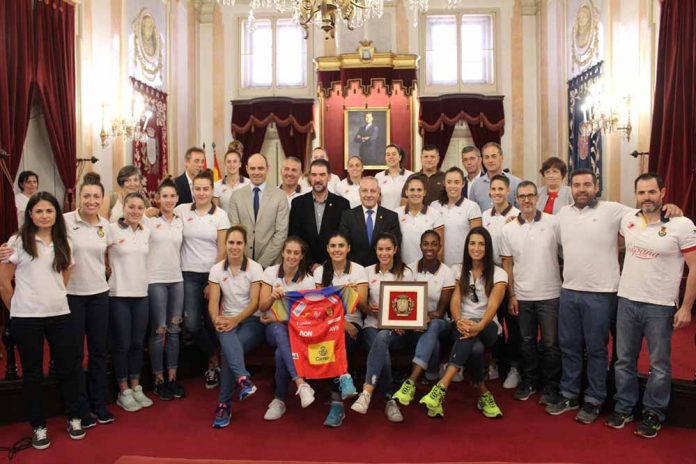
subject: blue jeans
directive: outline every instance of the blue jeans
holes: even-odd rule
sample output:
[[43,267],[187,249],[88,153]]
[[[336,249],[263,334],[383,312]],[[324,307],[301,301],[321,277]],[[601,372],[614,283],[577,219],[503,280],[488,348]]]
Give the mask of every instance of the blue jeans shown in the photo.
[[219,403],[230,403],[236,382],[240,377],[249,375],[244,363],[244,355],[255,349],[263,343],[265,327],[256,316],[251,316],[244,320],[232,331],[218,334],[220,342],[222,359],[221,360]]
[[608,364],[608,342],[611,322],[616,312],[616,293],[585,292],[562,289],[560,298],[559,315],[559,342],[562,358],[562,372],[560,392],[565,398],[574,399],[579,398],[582,383],[583,351],[587,352],[587,367],[588,387],[584,393],[584,401],[594,405],[602,405],[607,396],[606,379]]
[[203,352],[206,357],[210,358],[215,352],[217,344],[214,335],[215,331],[209,316],[207,302],[203,295],[204,289],[208,284],[208,273],[203,273],[183,271],[184,287],[184,328],[191,336],[196,346]]
[[123,382],[129,379],[139,379],[143,364],[144,346],[147,329],[149,308],[148,297],[110,297],[110,323],[113,340],[112,357],[115,375],[118,382]]
[[163,356],[166,352],[166,363],[168,369],[176,369],[178,365],[180,338],[184,298],[184,285],[182,281],[173,283],[156,283],[148,285],[150,320],[150,328],[149,351],[153,373],[157,375],[163,373]]
[[498,337],[498,327],[496,323],[491,321],[477,336],[465,339],[462,339],[455,325],[453,329],[456,333],[456,339],[452,348],[450,357],[449,364],[459,369],[460,368],[466,367],[468,373],[472,384],[477,385],[481,384],[484,380],[483,355],[486,347],[493,347],[497,341]]
[[655,413],[663,422],[670,399],[671,387],[671,342],[673,327],[674,307],[637,302],[619,297],[618,302],[617,329],[617,342],[618,358],[615,368],[616,396],[615,411],[626,414],[632,412],[639,399],[639,385],[637,373],[637,361],[641,350],[642,338],[646,337],[650,360],[650,372],[643,398],[644,411]]
[[[547,388],[556,389],[560,380],[561,366],[561,357],[558,339],[558,324],[559,298],[535,301],[519,301],[519,327],[522,339],[523,377],[526,384],[535,386],[540,384]],[[540,356],[537,344],[538,331],[541,330],[541,341],[543,350]]]
[[270,346],[275,348],[275,386],[274,397],[284,401],[288,393],[288,383],[298,378],[297,374],[292,356],[287,324],[280,322],[273,322],[265,326],[265,332],[266,340]]

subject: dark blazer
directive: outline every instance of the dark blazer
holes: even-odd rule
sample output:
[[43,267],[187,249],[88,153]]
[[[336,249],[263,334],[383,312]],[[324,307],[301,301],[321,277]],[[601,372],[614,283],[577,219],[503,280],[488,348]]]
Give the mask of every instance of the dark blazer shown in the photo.
[[378,205],[372,237],[372,243],[368,243],[365,219],[362,205],[361,205],[344,212],[341,218],[339,230],[350,239],[351,251],[349,255],[349,259],[365,267],[377,263],[377,258],[374,250],[375,240],[380,233],[389,232],[393,234],[397,237],[399,244],[401,243],[401,232],[397,213]]
[[178,196],[178,200],[177,204],[188,203],[193,203],[193,199],[191,190],[185,172],[179,176],[174,179],[176,189]]
[[325,207],[319,234],[317,234],[317,226],[312,192],[308,192],[293,199],[291,205],[288,236],[295,235],[300,237],[308,244],[309,250],[307,259],[310,266],[316,263],[322,264],[328,257],[326,250],[329,236],[338,230],[342,212],[350,209],[349,201],[338,195],[329,192]]

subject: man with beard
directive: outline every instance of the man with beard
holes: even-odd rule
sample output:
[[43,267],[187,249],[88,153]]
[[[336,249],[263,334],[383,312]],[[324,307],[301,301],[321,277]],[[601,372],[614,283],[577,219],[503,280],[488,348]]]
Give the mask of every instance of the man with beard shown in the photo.
[[510,182],[509,189],[509,203],[514,205],[517,187],[521,180],[517,177],[503,170],[503,153],[502,148],[498,143],[490,142],[483,146],[482,151],[482,163],[486,169],[486,173],[476,178],[472,183],[468,193],[469,199],[478,203],[482,212],[492,207],[492,202],[489,194],[491,181],[496,175],[503,175],[508,178]]

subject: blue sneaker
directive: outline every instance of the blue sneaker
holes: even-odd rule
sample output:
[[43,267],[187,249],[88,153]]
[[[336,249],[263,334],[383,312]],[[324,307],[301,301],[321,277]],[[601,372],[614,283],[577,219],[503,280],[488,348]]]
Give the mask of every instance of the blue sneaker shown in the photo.
[[217,407],[215,412],[215,416],[213,424],[213,428],[222,428],[227,427],[230,423],[230,415],[231,417],[230,405],[223,403],[219,403]]
[[345,400],[357,396],[357,391],[352,379],[351,375],[346,373],[340,376],[338,380],[339,382],[339,387],[341,392],[341,396],[342,400]]
[[241,377],[238,382],[240,389],[239,397],[240,401],[245,399],[253,394],[257,391],[257,387],[254,384],[248,377]]
[[325,420],[324,425],[330,427],[340,427],[345,417],[343,403],[334,400],[331,404],[330,410]]

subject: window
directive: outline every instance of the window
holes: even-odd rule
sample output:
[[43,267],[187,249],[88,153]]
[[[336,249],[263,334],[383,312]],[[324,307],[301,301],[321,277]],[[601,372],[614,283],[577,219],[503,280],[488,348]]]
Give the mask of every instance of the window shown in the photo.
[[427,86],[439,86],[456,87],[459,91],[471,86],[494,86],[494,13],[483,14],[456,14],[426,15],[425,20],[425,80]]
[[286,18],[259,18],[254,21],[254,27],[251,31],[246,20],[242,21],[241,33],[242,41],[242,58],[241,62],[242,84],[244,88],[270,89],[279,88],[302,88],[307,86],[307,44],[302,27],[293,23],[292,19]]

